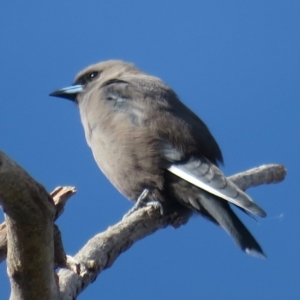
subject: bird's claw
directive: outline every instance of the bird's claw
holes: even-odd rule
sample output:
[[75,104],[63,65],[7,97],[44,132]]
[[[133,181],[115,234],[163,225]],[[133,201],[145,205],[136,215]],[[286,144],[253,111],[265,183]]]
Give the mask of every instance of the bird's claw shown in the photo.
[[146,206],[150,206],[154,208],[155,209],[159,210],[161,215],[165,214],[164,213],[163,207],[161,203],[160,202],[155,200],[147,201],[147,197],[150,191],[148,190],[150,189],[144,189],[142,193],[137,200],[137,201],[133,207],[123,216],[123,220],[130,216],[133,213],[139,209],[144,207]]
[[146,206],[150,206],[154,208],[155,210],[159,210],[161,215],[165,214],[164,213],[163,207],[161,203],[160,202],[156,200],[152,200],[152,201],[147,202]]

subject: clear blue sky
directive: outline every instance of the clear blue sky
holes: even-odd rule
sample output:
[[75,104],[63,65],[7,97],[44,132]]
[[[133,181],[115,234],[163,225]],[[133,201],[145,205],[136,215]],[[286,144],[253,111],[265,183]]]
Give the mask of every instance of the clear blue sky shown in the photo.
[[[120,220],[132,204],[121,196],[100,173],[86,144],[77,109],[71,102],[48,96],[49,92],[72,83],[75,74],[87,65],[103,60],[117,58],[132,62],[147,72],[160,77],[173,87],[183,101],[207,123],[222,149],[225,160],[223,171],[228,175],[267,163],[282,163],[289,169],[286,181],[277,185],[264,186],[249,190],[249,194],[268,212],[268,218],[254,221],[243,214],[238,214],[261,244],[268,256],[268,260],[256,259],[241,252],[226,233],[207,221],[195,216],[186,226],[177,230],[167,228],[139,242],[126,252],[81,295],[79,299],[251,299],[300,299],[300,220],[300,199],[296,188],[299,184],[300,120],[300,1],[225,1],[221,0],[191,1],[38,1],[1,1],[0,8],[1,65],[0,114],[1,149],[22,166],[50,191],[59,185],[75,185],[79,192],[69,203],[59,222],[67,252],[71,255],[75,254],[89,238]],[[0,267],[0,299],[8,299],[9,285],[6,274],[6,267],[3,263]]]

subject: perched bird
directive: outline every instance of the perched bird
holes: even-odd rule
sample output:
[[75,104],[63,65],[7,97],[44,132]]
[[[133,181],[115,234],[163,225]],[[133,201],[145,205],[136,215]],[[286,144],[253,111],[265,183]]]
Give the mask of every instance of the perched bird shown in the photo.
[[170,211],[175,211],[188,217],[193,213],[197,213],[219,225],[229,233],[241,249],[250,254],[264,256],[263,251],[255,239],[230,208],[229,202],[246,212],[263,217],[267,214],[248,196],[223,175],[217,166],[223,160],[221,150],[207,127],[200,118],[196,115],[181,102],[175,92],[160,79],[142,72],[132,64],[116,60],[109,60],[90,66],[82,71],[76,76],[74,84],[69,87],[54,91],[50,95],[71,100],[78,104],[87,142],[91,149],[98,166],[116,188],[127,198],[140,203],[153,202],[159,203],[164,213]]

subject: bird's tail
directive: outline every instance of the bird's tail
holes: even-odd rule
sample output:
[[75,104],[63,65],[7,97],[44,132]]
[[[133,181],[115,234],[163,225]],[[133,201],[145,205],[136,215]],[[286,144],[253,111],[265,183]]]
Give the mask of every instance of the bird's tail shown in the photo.
[[200,190],[199,191],[200,194],[195,201],[199,202],[201,209],[199,212],[203,215],[211,219],[221,226],[233,239],[240,248],[247,253],[259,257],[266,257],[262,249],[256,240],[245,226],[239,219],[230,207],[228,203],[204,191]]
[[266,257],[262,249],[256,240],[241,221],[239,219],[230,207],[229,203],[193,185],[170,173],[169,172],[167,180],[170,184],[168,188],[169,193],[168,198],[176,199],[180,204],[198,213],[223,228],[233,239],[240,248],[247,253],[259,257]]

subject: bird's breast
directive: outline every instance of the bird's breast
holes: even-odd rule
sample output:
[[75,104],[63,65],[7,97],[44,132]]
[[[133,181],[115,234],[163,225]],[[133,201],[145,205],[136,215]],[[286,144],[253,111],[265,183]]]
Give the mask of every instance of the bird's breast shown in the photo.
[[106,176],[119,191],[128,198],[135,201],[145,188],[154,189],[163,189],[163,172],[159,167],[161,158],[158,149],[158,143],[147,127],[139,126],[133,123],[123,114],[112,114],[110,111],[94,112],[90,110],[89,113],[82,116],[82,121],[84,128],[87,141],[92,150],[95,159],[99,167]]

